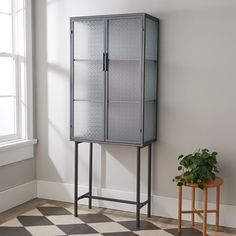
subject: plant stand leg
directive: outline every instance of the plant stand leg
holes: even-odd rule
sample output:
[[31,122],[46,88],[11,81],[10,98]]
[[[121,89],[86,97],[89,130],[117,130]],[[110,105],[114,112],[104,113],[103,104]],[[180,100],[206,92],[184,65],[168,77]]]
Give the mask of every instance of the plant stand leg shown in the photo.
[[195,187],[192,187],[192,212],[191,225],[194,226],[195,222]]
[[179,235],[181,233],[182,221],[182,186],[179,186],[178,189],[179,190],[178,195],[178,231]]
[[219,216],[220,202],[220,187],[219,185],[216,189],[216,230],[218,233],[219,229]]
[[207,234],[206,235],[207,231],[207,210],[208,194],[208,188],[205,188],[204,191],[204,203],[203,218],[203,236],[206,236]]
[[78,201],[77,203],[78,197],[78,142],[75,142],[75,162],[74,177],[74,216],[77,217],[78,215]]

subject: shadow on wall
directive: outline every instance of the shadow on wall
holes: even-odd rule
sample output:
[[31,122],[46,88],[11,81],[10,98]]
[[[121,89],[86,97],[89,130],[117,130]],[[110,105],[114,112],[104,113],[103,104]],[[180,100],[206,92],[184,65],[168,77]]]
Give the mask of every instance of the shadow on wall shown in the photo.
[[[101,158],[100,187],[102,188],[113,189],[130,192],[136,192],[136,157],[137,153],[136,151],[136,147],[125,146],[115,145],[101,145]],[[146,193],[147,191],[147,171],[148,167],[147,162],[147,147],[141,149],[141,192]]]
[[[37,126],[37,136],[39,140],[35,150],[37,174],[37,179],[52,182],[71,182],[71,170],[73,167],[73,144],[69,142],[69,92],[64,89],[69,86],[69,70],[56,63],[49,63],[49,56],[50,50],[48,40],[48,5],[49,5],[58,1],[47,1],[45,0],[40,2],[40,15],[37,15],[38,11],[36,11],[36,27],[39,31],[36,31],[36,45],[35,49],[37,57],[36,63],[37,87],[37,104],[36,108]],[[59,102],[63,95],[63,102]],[[70,194],[65,191],[65,196]]]

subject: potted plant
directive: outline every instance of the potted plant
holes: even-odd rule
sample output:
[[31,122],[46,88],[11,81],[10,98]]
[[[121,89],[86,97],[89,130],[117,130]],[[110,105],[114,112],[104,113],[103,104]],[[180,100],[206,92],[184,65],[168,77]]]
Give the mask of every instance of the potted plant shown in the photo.
[[185,155],[187,156],[181,155],[178,157],[179,163],[178,169],[181,173],[181,174],[177,176],[172,180],[177,182],[177,186],[180,186],[185,185],[188,183],[197,184],[199,188],[204,189],[204,185],[205,181],[210,180],[215,180],[216,176],[216,172],[217,174],[219,172],[217,166],[218,162],[217,161],[217,152],[211,152],[207,149],[200,149],[195,152],[191,154]]

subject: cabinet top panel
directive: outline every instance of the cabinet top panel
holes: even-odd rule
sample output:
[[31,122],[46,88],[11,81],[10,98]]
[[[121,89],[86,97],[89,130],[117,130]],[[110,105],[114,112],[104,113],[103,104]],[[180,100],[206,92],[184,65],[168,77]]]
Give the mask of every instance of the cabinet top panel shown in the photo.
[[86,16],[82,16],[70,17],[71,22],[72,21],[75,21],[89,19],[104,19],[115,18],[132,17],[145,17],[150,18],[156,21],[159,21],[159,19],[151,15],[144,13],[130,13],[128,14],[119,14],[103,15],[96,15]]

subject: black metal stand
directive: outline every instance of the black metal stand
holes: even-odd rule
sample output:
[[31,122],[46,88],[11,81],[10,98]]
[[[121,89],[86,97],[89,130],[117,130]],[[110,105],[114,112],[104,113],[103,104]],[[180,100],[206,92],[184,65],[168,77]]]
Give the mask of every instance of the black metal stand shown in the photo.
[[74,183],[74,216],[77,217],[78,215],[78,207],[77,203],[78,193],[78,142],[75,142],[75,166],[74,175],[75,173],[74,178],[75,176]]
[[137,176],[136,197],[136,201],[132,201],[119,199],[110,198],[97,196],[93,196],[92,193],[92,177],[93,155],[93,143],[90,143],[89,162],[89,192],[82,195],[78,197],[78,146],[79,142],[75,142],[75,172],[74,199],[74,214],[76,218],[78,215],[78,200],[85,198],[88,198],[89,202],[89,205],[88,203],[90,210],[92,207],[92,199],[102,200],[136,205],[136,221],[137,227],[140,227],[140,209],[147,204],[147,216],[151,218],[151,144],[148,145],[148,194],[148,198],[145,202],[140,202],[140,155],[141,147],[137,147]]
[[89,157],[90,155],[89,162],[89,197],[90,195],[89,202],[89,209],[93,208],[92,207],[92,197],[91,199],[92,193],[92,175],[93,159],[93,143],[90,143],[90,148]]

